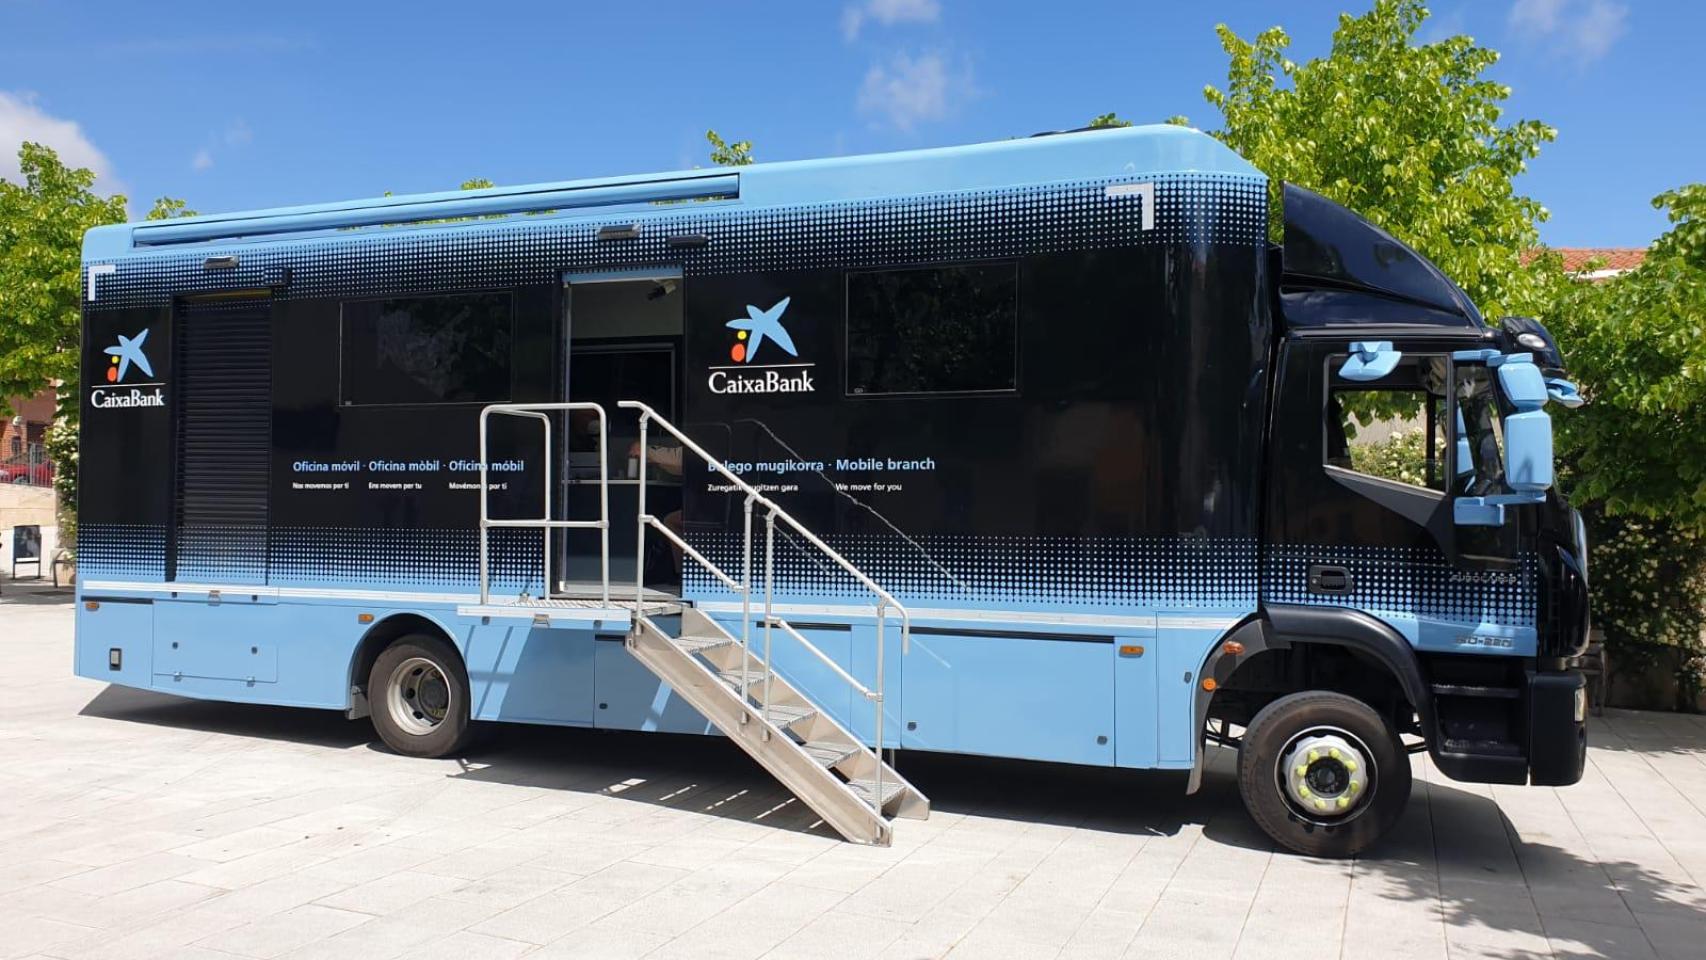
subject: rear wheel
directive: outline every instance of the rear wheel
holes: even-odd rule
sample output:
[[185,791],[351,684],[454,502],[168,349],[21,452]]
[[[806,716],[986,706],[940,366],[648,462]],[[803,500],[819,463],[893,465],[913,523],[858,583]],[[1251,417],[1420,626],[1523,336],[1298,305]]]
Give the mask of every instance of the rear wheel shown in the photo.
[[1282,697],[1261,710],[1246,728],[1239,754],[1239,784],[1243,800],[1254,821],[1276,842],[1295,852],[1322,857],[1355,857],[1379,839],[1395,822],[1408,800],[1411,784],[1408,756],[1393,728],[1367,704],[1342,694],[1314,690]]
[[421,633],[399,638],[381,653],[370,672],[368,694],[372,721],[378,735],[394,752],[419,757],[445,757],[458,751],[467,741],[470,726],[468,684],[465,669],[455,650],[442,639]]

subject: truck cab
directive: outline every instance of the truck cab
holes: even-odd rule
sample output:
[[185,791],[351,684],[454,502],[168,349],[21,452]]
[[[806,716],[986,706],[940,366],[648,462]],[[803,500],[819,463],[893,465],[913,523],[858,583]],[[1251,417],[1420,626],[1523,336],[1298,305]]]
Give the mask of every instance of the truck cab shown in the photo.
[[[1345,852],[1385,827],[1357,822],[1394,816],[1408,790],[1408,770],[1376,762],[1385,749],[1326,713],[1308,717],[1308,698],[1333,691],[1380,714],[1403,752],[1426,751],[1446,776],[1470,782],[1565,785],[1581,779],[1585,754],[1583,681],[1570,662],[1585,647],[1587,631],[1586,547],[1580,517],[1553,488],[1551,410],[1580,404],[1556,345],[1541,323],[1521,318],[1489,325],[1458,286],[1403,243],[1344,208],[1302,188],[1285,186],[1284,242],[1276,247],[1275,334],[1261,562],[1261,614],[1230,639],[1203,674],[1215,680],[1208,718],[1247,727],[1240,744],[1245,756],[1245,800],[1260,823],[1289,847],[1322,853]],[[1306,708],[1278,733],[1262,722],[1284,702]],[[1357,784],[1359,764],[1341,757],[1385,770],[1386,782]]]

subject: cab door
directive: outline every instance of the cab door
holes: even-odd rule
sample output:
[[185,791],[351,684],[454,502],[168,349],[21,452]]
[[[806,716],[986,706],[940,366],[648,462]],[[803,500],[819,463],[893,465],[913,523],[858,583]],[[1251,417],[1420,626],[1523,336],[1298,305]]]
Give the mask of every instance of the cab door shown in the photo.
[[1463,528],[1455,520],[1454,505],[1465,493],[1497,482],[1478,473],[1459,441],[1489,439],[1458,427],[1458,353],[1469,344],[1438,337],[1384,342],[1383,360],[1372,369],[1352,363],[1354,344],[1368,341],[1336,334],[1294,337],[1283,342],[1276,374],[1261,590],[1263,602],[1347,607],[1377,616],[1420,647],[1457,651],[1484,642],[1495,647],[1533,630],[1533,583],[1518,559],[1517,524]]

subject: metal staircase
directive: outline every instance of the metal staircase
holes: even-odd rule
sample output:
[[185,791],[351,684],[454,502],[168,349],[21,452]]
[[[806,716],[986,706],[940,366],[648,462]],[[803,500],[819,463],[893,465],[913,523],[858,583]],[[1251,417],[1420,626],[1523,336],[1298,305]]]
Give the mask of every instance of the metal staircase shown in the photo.
[[[628,651],[848,840],[886,846],[892,839],[891,817],[927,818],[930,801],[882,759],[886,620],[897,616],[904,652],[910,641],[910,614],[902,604],[796,520],[645,404],[623,400],[619,406],[639,413],[638,542],[633,600],[611,598],[609,584],[607,466],[600,467],[601,514],[597,520],[552,520],[550,506],[550,413],[572,410],[595,411],[600,431],[599,463],[605,465],[605,412],[595,404],[504,404],[487,407],[481,417],[482,492],[488,460],[486,421],[491,414],[531,417],[546,422],[546,506],[541,518],[491,520],[483,491],[480,516],[480,605],[458,608],[465,615],[530,618],[537,626],[626,621]],[[860,682],[774,611],[774,550],[778,523],[794,541],[808,545],[871,593],[875,629],[875,687]],[[742,563],[738,578],[717,566],[646,508],[646,483],[651,457],[647,431],[654,424],[744,495]],[[644,588],[647,535],[662,535],[741,599],[739,635],[688,604],[659,602]],[[776,632],[800,645],[874,708],[874,750],[774,669],[771,654]],[[497,527],[534,527],[544,532],[546,560],[541,596],[501,600],[490,596],[487,533]],[[554,596],[549,573],[552,529],[599,529],[603,539],[603,581],[598,599]],[[754,520],[763,518],[761,647],[754,649]],[[680,632],[673,635],[659,622],[679,612]]]

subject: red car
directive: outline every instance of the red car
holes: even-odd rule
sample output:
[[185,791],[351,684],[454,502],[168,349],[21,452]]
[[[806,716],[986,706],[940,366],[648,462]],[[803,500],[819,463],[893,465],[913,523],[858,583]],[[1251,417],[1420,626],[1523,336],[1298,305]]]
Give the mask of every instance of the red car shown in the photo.
[[0,483],[10,483],[46,486],[51,484],[54,472],[52,462],[44,460],[31,460],[21,455],[0,462]]

